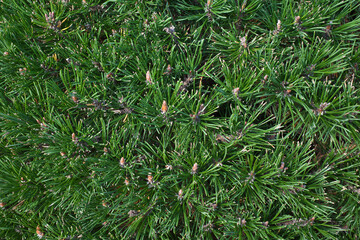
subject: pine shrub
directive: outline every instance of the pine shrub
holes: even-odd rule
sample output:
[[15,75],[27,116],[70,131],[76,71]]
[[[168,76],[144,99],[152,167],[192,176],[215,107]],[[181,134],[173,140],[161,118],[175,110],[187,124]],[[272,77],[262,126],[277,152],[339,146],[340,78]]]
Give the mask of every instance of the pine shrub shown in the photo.
[[2,0],[0,7],[0,239],[313,239],[358,239],[360,230],[360,132],[360,70],[360,0],[151,0],[81,0]]

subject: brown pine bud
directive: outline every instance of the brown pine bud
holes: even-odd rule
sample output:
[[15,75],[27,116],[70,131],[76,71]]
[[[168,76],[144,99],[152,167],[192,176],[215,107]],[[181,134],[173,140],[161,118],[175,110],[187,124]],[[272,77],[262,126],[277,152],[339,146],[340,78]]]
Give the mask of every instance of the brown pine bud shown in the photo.
[[280,31],[281,29],[281,20],[278,20],[277,25],[277,31]]
[[8,56],[10,54],[8,52],[4,52],[3,55],[4,56]]
[[217,203],[212,203],[211,202],[210,207],[212,207],[212,210],[216,210],[218,206]]
[[232,91],[235,97],[236,96],[237,96],[240,89],[238,88],[233,89]]
[[309,220],[310,225],[314,225],[313,224],[315,220],[315,217],[311,217]]
[[246,37],[241,37],[240,40],[241,44],[244,48],[248,48],[247,47]]
[[20,75],[24,76],[26,71],[27,71],[27,68],[19,68]]
[[129,185],[130,181],[129,183],[128,177],[126,177],[124,183],[126,184],[124,185]]
[[111,72],[107,74],[106,77],[108,79],[113,77],[115,75]]
[[37,225],[36,230],[37,235],[40,239],[43,238],[44,234],[41,230],[42,229],[38,226]]
[[175,33],[175,28],[172,24],[170,27],[165,27],[163,30],[169,34],[174,35]]
[[285,163],[283,162],[281,162],[281,165],[279,169],[282,170],[284,169],[285,165]]
[[164,100],[162,104],[161,111],[164,115],[167,111],[168,109],[168,107],[166,101]]
[[70,98],[72,98],[73,102],[78,103],[78,98],[74,95]]
[[152,185],[154,182],[153,177],[150,173],[147,177],[148,184]]
[[149,84],[153,84],[153,83],[151,79],[150,71],[147,71],[146,74],[146,82],[149,86]]
[[172,65],[168,64],[167,68],[164,74],[166,75],[170,75],[172,70],[171,66]]
[[126,162],[125,161],[124,157],[121,157],[120,161],[119,162],[119,163],[121,167],[125,167]]
[[104,147],[104,152],[105,154],[109,153],[109,151],[107,147]]
[[192,174],[196,174],[198,169],[198,165],[199,164],[195,163],[192,168],[191,173]]
[[[265,74],[264,79],[261,80],[261,83],[264,84],[266,83],[268,79],[268,75],[266,75]],[[263,88],[262,87],[262,89],[263,89]]]
[[288,89],[286,90],[284,90],[284,96],[290,96],[290,94],[292,90]]
[[300,16],[296,16],[295,19],[295,24],[299,24],[300,22]]
[[183,198],[183,191],[184,190],[180,189],[177,195],[178,196],[178,200],[182,200]]
[[139,215],[139,212],[135,210],[130,210],[128,213],[129,217],[133,217]]
[[238,225],[245,226],[246,226],[246,220],[244,219],[239,218],[239,220]]

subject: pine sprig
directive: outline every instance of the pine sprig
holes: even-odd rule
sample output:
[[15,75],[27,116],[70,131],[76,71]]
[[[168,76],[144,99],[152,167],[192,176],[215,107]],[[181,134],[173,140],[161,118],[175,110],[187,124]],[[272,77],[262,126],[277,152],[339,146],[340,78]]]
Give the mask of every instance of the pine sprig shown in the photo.
[[356,239],[360,227],[359,216],[359,110],[359,4],[358,0],[314,1],[231,1],[217,0],[179,1],[66,1],[8,1],[0,2],[0,187],[1,237],[8,239],[68,239],[73,238],[96,239],[297,239]]

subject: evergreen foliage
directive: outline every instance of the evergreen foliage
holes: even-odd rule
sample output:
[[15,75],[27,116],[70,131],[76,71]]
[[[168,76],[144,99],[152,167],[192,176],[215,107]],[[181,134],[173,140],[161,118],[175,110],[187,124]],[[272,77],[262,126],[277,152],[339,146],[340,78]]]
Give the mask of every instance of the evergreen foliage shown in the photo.
[[360,121],[360,70],[360,0],[151,0],[82,0],[2,0],[0,7],[0,239],[171,239],[358,239],[360,230]]

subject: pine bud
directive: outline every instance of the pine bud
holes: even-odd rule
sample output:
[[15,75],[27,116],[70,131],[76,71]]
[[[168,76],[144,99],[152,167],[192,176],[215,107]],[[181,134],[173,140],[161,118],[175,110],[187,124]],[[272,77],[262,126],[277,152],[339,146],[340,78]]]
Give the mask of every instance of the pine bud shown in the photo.
[[240,89],[238,88],[233,89],[232,91],[235,97],[236,96],[237,96]]
[[149,84],[153,84],[153,83],[151,79],[150,71],[147,71],[146,74],[146,82],[149,86]]
[[180,189],[177,195],[178,199],[178,200],[182,200],[183,198],[183,191],[184,190]]
[[286,89],[288,90],[284,90],[284,96],[290,96],[290,94],[292,90],[290,89]]
[[175,28],[172,24],[170,27],[165,27],[163,30],[169,34],[173,35],[174,33],[175,35]]
[[167,165],[165,166],[166,170],[173,170],[173,166],[171,165]]
[[244,48],[248,48],[247,47],[246,37],[241,37],[240,40],[241,44]]
[[27,70],[27,68],[19,68],[20,75],[24,76]]
[[281,22],[282,21],[278,20],[277,25],[277,31],[280,31],[281,29]]
[[285,165],[285,163],[283,162],[281,162],[281,165],[279,169],[282,170],[284,169]]
[[75,133],[72,133],[72,141],[75,142],[76,141],[76,137]]
[[4,208],[6,204],[2,202],[0,202],[0,207],[3,208]]
[[108,148],[106,147],[104,147],[104,154],[108,154],[109,152]]
[[70,98],[72,98],[73,102],[78,103],[78,98],[74,95]]
[[238,221],[237,225],[245,226],[246,224],[246,220],[244,219],[239,218],[239,223]]
[[40,239],[43,238],[44,234],[41,230],[42,229],[38,226],[37,225],[36,230],[37,235]]
[[315,217],[311,217],[309,220],[309,224],[312,225],[313,225],[314,221],[315,221]]
[[4,52],[3,55],[4,56],[8,56],[10,54],[8,52]]
[[128,186],[130,182],[129,183],[128,177],[126,177],[124,182],[126,186],[127,185]]
[[295,19],[295,24],[299,24],[300,22],[300,16],[296,16]]
[[211,231],[209,230],[213,229],[214,225],[212,223],[208,223],[210,224],[203,225],[203,230],[206,232]]
[[166,71],[163,73],[166,75],[170,75],[172,70],[172,69],[170,64],[168,64]]
[[120,161],[119,162],[121,167],[125,167],[126,162],[125,161],[124,157],[121,157]]
[[107,74],[106,77],[108,79],[113,79],[114,74],[111,72]]
[[153,178],[153,177],[150,173],[147,177],[148,184],[152,185],[154,183]]
[[205,113],[205,108],[204,104],[201,104],[199,108],[199,110],[197,114],[200,115],[206,114]]
[[217,203],[210,203],[210,208],[211,206],[212,210],[216,210],[218,206]]
[[191,173],[192,174],[196,174],[198,169],[198,165],[199,164],[195,163],[192,168]]
[[319,107],[320,108],[314,109],[316,110],[313,110],[316,116],[317,115],[323,115],[325,112],[325,108],[326,108],[331,104],[329,103],[323,102],[325,103],[321,103]]
[[168,107],[166,101],[164,100],[162,104],[161,111],[164,115],[167,111],[168,109]]
[[128,213],[129,217],[133,217],[139,215],[139,212],[135,210],[130,210]]

